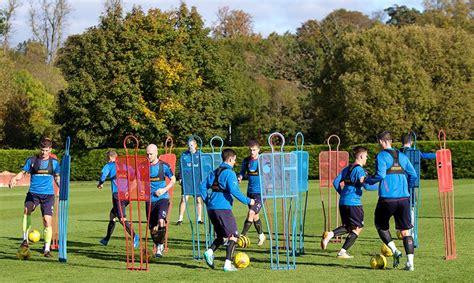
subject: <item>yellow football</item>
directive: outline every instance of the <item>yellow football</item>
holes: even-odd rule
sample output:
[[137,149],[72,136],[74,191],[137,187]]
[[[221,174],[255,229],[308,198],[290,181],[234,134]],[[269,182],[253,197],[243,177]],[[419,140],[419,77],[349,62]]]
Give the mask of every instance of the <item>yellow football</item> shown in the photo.
[[250,245],[250,241],[248,237],[243,235],[242,235],[238,238],[237,243],[238,247],[244,248],[248,248]]
[[37,230],[33,230],[28,234],[28,238],[30,242],[35,243],[39,241],[40,239],[40,232]]
[[372,256],[370,260],[370,266],[374,269],[385,269],[387,265],[387,260],[385,257],[385,256],[377,254],[377,255]]
[[389,257],[393,256],[393,252],[392,251],[386,244],[382,244],[381,251],[382,255],[386,256],[384,257]]
[[234,259],[234,263],[237,268],[245,268],[249,266],[250,262],[249,256],[245,253],[241,252],[239,252],[235,255]]

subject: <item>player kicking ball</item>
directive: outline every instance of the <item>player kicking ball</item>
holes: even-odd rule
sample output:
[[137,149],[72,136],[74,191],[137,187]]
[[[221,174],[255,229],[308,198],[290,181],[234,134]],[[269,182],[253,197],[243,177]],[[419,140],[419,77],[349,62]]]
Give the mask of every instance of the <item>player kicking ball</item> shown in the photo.
[[337,255],[337,258],[344,259],[349,259],[354,258],[347,251],[355,242],[359,236],[364,225],[364,210],[361,202],[362,188],[373,191],[379,188],[375,185],[370,185],[364,182],[367,176],[366,172],[363,168],[367,162],[368,152],[367,148],[359,146],[353,148],[353,155],[355,162],[343,169],[339,175],[333,180],[333,185],[340,197],[339,205],[339,209],[343,225],[331,231],[324,231],[321,242],[321,248],[325,250],[329,242],[334,236],[338,236],[344,234],[349,233],[341,249]]
[[227,239],[226,259],[224,265],[224,272],[236,271],[237,269],[232,263],[233,254],[235,250],[236,242],[239,235],[235,218],[232,212],[233,196],[246,205],[255,205],[255,200],[244,196],[239,189],[237,177],[233,169],[237,157],[235,151],[231,149],[224,149],[222,153],[222,159],[224,162],[203,181],[200,188],[200,193],[203,200],[206,205],[208,211],[208,215],[214,227],[216,237],[210,248],[203,255],[208,266],[214,269],[214,253],[224,242]]

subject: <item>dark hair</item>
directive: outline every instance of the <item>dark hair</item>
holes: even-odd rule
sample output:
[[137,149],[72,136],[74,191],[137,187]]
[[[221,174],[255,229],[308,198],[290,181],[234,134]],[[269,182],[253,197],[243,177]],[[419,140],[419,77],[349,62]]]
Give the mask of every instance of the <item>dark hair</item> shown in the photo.
[[248,143],[248,147],[252,147],[256,146],[259,147],[259,144],[257,140],[250,140]]
[[355,146],[352,150],[352,154],[355,160],[361,153],[366,152],[369,150],[366,147],[360,146]]
[[387,141],[392,141],[391,133],[388,131],[384,131],[380,133],[379,133],[377,137],[378,140]]
[[223,150],[221,156],[222,156],[222,160],[225,162],[232,157],[236,156],[237,155],[235,151],[233,149],[227,148]]
[[402,140],[401,140],[403,144],[411,144],[413,140],[412,135],[411,133],[407,134],[402,135]]
[[51,139],[47,138],[43,138],[40,142],[40,148],[50,148],[52,147],[52,143]]

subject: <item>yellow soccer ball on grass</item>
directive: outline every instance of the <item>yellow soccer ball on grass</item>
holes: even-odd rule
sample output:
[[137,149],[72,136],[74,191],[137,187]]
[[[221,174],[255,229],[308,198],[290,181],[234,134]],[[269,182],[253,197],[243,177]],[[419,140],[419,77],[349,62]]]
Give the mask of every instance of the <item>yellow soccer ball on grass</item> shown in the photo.
[[248,237],[243,235],[242,235],[238,238],[237,243],[238,247],[244,248],[248,248],[250,245],[250,241]]
[[35,243],[39,241],[40,239],[40,232],[38,230],[34,230],[29,233],[28,238],[31,243]]
[[385,269],[387,265],[387,260],[385,256],[378,254],[373,256],[372,257],[370,260],[370,266],[374,269]]
[[382,244],[381,251],[382,255],[386,256],[384,257],[389,257],[393,256],[393,252],[392,251],[386,244]]
[[234,259],[234,263],[237,268],[245,268],[249,266],[250,262],[249,256],[245,253],[241,252],[239,252],[235,255]]

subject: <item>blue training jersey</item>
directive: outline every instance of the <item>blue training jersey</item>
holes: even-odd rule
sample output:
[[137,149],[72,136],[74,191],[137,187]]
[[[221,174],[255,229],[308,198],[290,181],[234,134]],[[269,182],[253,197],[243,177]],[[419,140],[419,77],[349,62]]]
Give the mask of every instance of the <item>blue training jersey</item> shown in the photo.
[[392,156],[387,150],[395,150],[391,148],[388,148],[378,153],[376,157],[375,176],[368,178],[367,183],[373,184],[379,181],[379,197],[384,198],[403,198],[411,196],[408,189],[414,186],[417,177],[417,173],[406,155],[398,151],[398,155],[399,163],[405,172],[405,174],[387,174],[387,170],[392,167],[394,160]]
[[[166,187],[166,178],[164,178],[164,177],[168,177],[170,180],[174,175],[170,167],[167,163],[163,162],[157,162],[156,164],[150,164],[150,180],[151,178],[150,184],[151,202],[155,202],[158,201],[162,199],[169,199],[169,195],[168,192],[165,193],[158,197],[155,193],[158,190]],[[153,181],[153,178],[158,178],[160,174],[160,163],[162,164],[163,171],[163,178],[160,177],[160,180]]]
[[[432,159],[436,159],[436,153],[428,152],[424,152],[420,151],[420,158],[423,159],[431,160]],[[400,150],[403,152],[408,149],[413,149],[410,147],[402,147]]]
[[106,164],[102,167],[101,174],[99,181],[99,184],[103,184],[106,180],[106,179],[110,179],[111,181],[111,191],[112,193],[116,193],[118,192],[117,188],[116,175],[116,163],[114,162],[110,162]]
[[362,195],[362,186],[367,190],[373,191],[378,189],[378,185],[370,185],[365,182],[361,184],[359,180],[363,177],[367,177],[366,171],[360,166],[354,167],[350,175],[350,179],[353,184],[344,184],[344,188],[339,185],[343,182],[349,170],[349,166],[346,166],[340,173],[333,181],[333,185],[336,190],[340,195],[339,205],[354,206],[358,206],[362,205],[361,199]]
[[249,157],[245,158],[242,163],[241,168],[239,175],[243,177],[246,175],[248,176],[248,184],[247,193],[252,194],[259,194],[261,193],[260,186],[260,179],[258,167],[258,157],[257,159],[253,159],[249,156]]
[[231,166],[223,162],[219,167],[226,168],[220,174],[218,180],[218,184],[222,191],[214,192],[216,191],[208,191],[212,186],[215,179],[216,174],[217,170],[215,170],[209,174],[207,178],[201,183],[200,189],[200,193],[203,200],[206,205],[208,210],[215,210],[232,209],[233,201],[233,197],[237,198],[241,202],[247,205],[252,201],[247,197],[242,194],[239,189],[237,177]]
[[52,162],[52,174],[54,175],[49,174],[32,174],[30,182],[29,192],[37,194],[54,195],[54,188],[53,184],[54,180],[53,176],[59,174],[60,170],[59,161],[51,157],[47,160],[42,160],[39,162],[35,162],[35,158],[28,158],[25,164],[22,169],[23,171],[31,174],[33,170],[34,163],[38,163],[39,167],[38,170],[47,170],[49,165],[50,159]]

